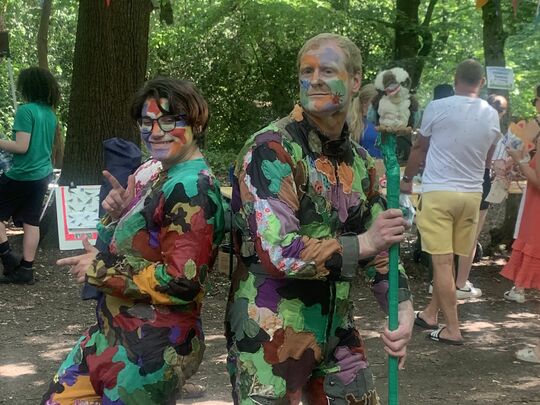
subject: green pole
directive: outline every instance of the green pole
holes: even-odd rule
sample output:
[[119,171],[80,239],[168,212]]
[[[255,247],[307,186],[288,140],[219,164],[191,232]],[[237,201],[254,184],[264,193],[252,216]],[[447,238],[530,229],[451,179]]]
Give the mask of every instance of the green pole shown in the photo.
[[[396,135],[392,133],[381,133],[381,147],[384,159],[386,169],[387,185],[387,200],[388,208],[399,208],[400,180],[400,169],[396,155]],[[388,297],[389,319],[389,330],[396,330],[398,327],[398,284],[399,244],[395,244],[390,247],[389,254],[389,290]],[[399,402],[398,385],[398,357],[389,356],[388,373],[388,405],[397,405]]]

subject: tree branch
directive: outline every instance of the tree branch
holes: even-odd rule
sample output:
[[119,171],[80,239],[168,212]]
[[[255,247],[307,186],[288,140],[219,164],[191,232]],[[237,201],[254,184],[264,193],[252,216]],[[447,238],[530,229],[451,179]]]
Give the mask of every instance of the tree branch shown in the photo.
[[438,0],[430,0],[422,26],[426,27],[429,26],[430,23],[432,18],[435,6]]

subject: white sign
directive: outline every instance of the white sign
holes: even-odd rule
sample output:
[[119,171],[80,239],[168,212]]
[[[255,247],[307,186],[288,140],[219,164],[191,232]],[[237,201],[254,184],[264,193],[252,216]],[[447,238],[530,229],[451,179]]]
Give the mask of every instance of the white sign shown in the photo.
[[93,245],[97,239],[97,231],[96,227],[99,220],[99,196],[100,186],[96,185],[89,185],[87,186],[78,186],[75,188],[63,187],[57,187],[55,191],[55,198],[56,202],[59,244],[60,250],[65,250],[82,249],[82,239],[85,234]]
[[514,85],[514,77],[512,68],[489,66],[486,67],[487,75],[487,87],[491,89],[508,90],[512,90]]

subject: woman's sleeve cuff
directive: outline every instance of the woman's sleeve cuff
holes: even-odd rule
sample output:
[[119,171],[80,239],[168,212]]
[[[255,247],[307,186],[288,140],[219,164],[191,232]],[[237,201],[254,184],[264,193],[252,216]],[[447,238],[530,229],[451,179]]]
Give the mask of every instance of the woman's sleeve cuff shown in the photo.
[[341,277],[345,279],[352,279],[356,276],[356,272],[358,267],[359,257],[359,243],[358,238],[356,234],[349,235],[342,235],[338,238],[342,247],[342,262]]

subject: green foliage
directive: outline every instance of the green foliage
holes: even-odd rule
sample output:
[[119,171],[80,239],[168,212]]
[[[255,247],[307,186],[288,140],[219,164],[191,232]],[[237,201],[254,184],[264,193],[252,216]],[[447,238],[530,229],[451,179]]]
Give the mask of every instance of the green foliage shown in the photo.
[[[216,172],[225,172],[247,136],[272,120],[278,119],[289,112],[298,96],[296,54],[305,40],[319,32],[335,32],[348,36],[362,48],[364,60],[364,83],[372,81],[379,70],[388,66],[392,60],[394,39],[395,1],[388,0],[152,0],[158,7],[152,17],[149,42],[148,77],[166,75],[193,80],[201,89],[211,105],[211,119],[207,136],[208,147],[205,153]],[[432,88],[438,83],[452,83],[455,66],[460,60],[472,56],[482,60],[482,15],[471,0],[446,0],[437,2],[430,27],[433,33],[433,49],[427,59],[418,94],[422,106],[431,99]],[[533,23],[537,1],[522,0],[515,18],[509,1],[501,2],[505,29],[509,36],[506,43],[506,64],[514,69],[516,86],[510,96],[514,114],[529,116],[535,113],[529,102],[536,84],[540,82],[539,59],[540,31]],[[58,113],[62,122],[67,121],[73,53],[76,33],[78,0],[53,0],[49,37],[49,65],[62,87],[63,101]],[[21,69],[37,63],[36,40],[40,14],[40,0],[0,0],[0,10],[9,31],[15,77]],[[13,117],[6,61],[0,59],[0,133],[9,133]],[[428,2],[422,1],[419,14],[422,22]],[[164,23],[170,21],[171,10],[174,20],[172,26]]]
[[[76,28],[78,0],[54,0],[53,3],[49,29],[49,64],[51,71],[58,81],[61,88],[62,102],[58,110],[58,115],[61,122],[65,123],[67,118],[73,54]],[[40,0],[2,0],[0,4],[0,12],[4,15],[6,28],[9,32],[11,56],[15,82],[19,71],[30,66],[37,66],[37,53],[36,40],[40,18]],[[8,76],[8,61],[0,58],[0,133],[11,135],[11,128],[14,113]],[[17,99],[19,103],[23,101],[18,94]]]
[[[223,1],[175,2],[175,25],[170,27],[160,25],[158,19],[154,19],[150,43],[149,76],[168,75],[190,79],[197,83],[210,102],[212,116],[208,138],[210,147],[238,149],[248,135],[267,123],[288,113],[297,98],[298,86],[297,81],[296,54],[306,39],[320,32],[337,32],[348,36],[366,50],[366,61],[370,61],[369,75],[374,75],[376,71],[375,64],[388,58],[391,47],[391,31],[387,29],[376,31],[374,22],[358,23],[359,10],[347,12],[333,8],[328,1],[241,1],[227,0]],[[369,15],[375,12],[369,9]]]

